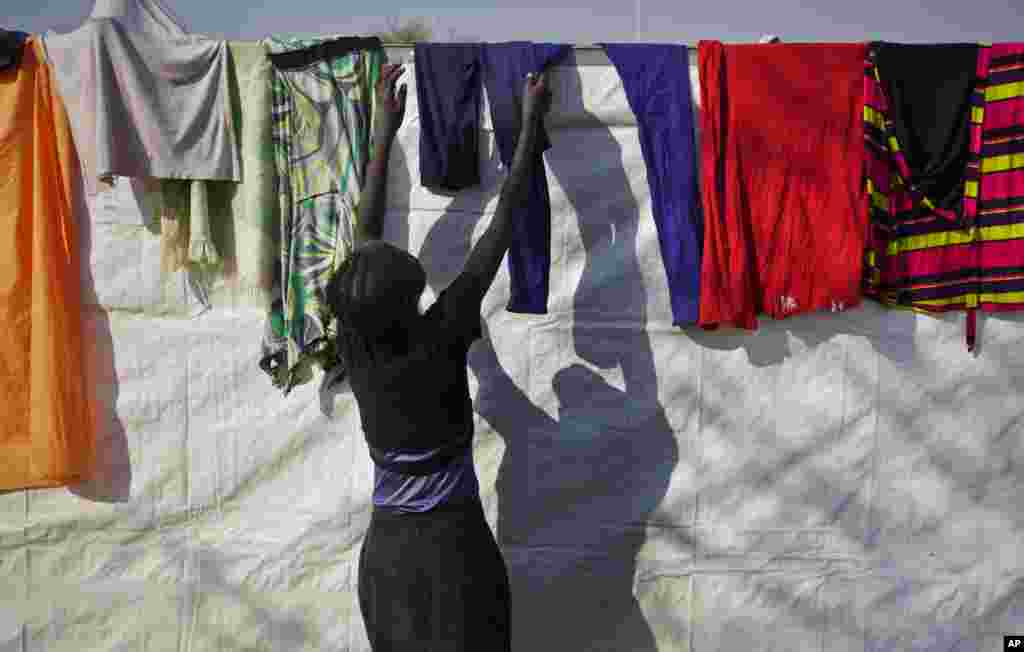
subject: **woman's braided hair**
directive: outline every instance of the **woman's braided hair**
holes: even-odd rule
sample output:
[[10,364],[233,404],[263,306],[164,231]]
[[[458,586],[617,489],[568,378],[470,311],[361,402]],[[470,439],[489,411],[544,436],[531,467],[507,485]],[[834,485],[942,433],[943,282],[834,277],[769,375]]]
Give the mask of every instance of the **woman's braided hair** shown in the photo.
[[389,332],[408,310],[410,301],[417,301],[425,286],[425,274],[419,262],[410,254],[382,241],[375,241],[354,250],[337,268],[326,286],[326,302],[338,324],[339,331],[354,331],[370,339]]

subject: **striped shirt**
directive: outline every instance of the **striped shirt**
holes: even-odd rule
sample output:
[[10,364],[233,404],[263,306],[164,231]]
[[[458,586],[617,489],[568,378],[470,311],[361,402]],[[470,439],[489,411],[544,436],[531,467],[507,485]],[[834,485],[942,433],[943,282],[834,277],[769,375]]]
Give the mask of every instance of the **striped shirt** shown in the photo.
[[970,105],[970,149],[965,170],[962,205],[956,211],[940,209],[915,186],[900,145],[894,137],[881,77],[870,53],[865,68],[866,186],[871,198],[871,231],[866,255],[865,294],[886,305],[930,313],[967,310],[967,348],[974,348],[976,310],[1001,311],[1024,309],[1024,44],[982,44],[977,51],[977,79]]

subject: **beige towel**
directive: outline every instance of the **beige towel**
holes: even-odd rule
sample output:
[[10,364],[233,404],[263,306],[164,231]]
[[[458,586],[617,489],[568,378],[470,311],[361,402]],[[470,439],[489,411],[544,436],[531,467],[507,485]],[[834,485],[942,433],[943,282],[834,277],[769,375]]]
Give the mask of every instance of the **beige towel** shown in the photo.
[[218,267],[221,261],[214,245],[211,230],[211,210],[208,185],[216,182],[192,181],[190,188],[190,203],[188,261],[193,264],[209,267]]
[[190,182],[182,180],[163,180],[159,186],[159,201],[161,208],[161,272],[165,276],[185,267],[188,259],[189,243],[189,188]]

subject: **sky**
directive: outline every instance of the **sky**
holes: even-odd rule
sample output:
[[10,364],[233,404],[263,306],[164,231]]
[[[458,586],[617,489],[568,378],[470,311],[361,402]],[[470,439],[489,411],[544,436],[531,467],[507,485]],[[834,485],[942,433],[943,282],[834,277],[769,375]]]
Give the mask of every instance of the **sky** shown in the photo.
[[[432,3],[409,0],[376,0],[372,2],[345,2],[337,0],[279,0],[255,3],[247,0],[161,0],[180,19],[188,31],[234,40],[255,40],[273,34],[366,34],[385,29],[389,18],[425,18],[433,29],[433,41],[472,39],[486,41],[528,40],[583,44],[605,41],[692,44],[701,39],[716,39],[728,42],[753,42],[767,32],[793,42],[837,42],[883,40],[899,42],[1024,41],[1024,0],[804,0],[705,0],[701,3],[670,0],[601,1],[588,3],[565,0],[520,0],[514,4],[482,0],[436,0]],[[91,11],[93,0],[0,0],[0,27],[36,33],[52,30],[63,32],[75,29]]]

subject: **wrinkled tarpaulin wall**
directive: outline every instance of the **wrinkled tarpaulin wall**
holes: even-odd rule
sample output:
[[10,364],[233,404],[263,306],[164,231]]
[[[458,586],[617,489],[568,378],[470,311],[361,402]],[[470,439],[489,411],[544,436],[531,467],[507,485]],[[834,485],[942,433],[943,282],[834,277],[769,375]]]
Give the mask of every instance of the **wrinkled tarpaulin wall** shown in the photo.
[[[938,319],[877,308],[766,323],[753,335],[674,329],[636,128],[617,74],[602,53],[591,51],[556,72],[548,167],[554,216],[550,315],[535,317],[505,313],[509,277],[504,267],[484,304],[488,337],[470,352],[478,434],[475,453],[485,506],[510,566],[515,650],[830,650],[997,650],[1003,633],[1024,631],[1024,469],[1021,446],[1024,379],[1024,318],[983,318],[978,359],[963,352],[961,315]],[[108,400],[100,479],[86,487],[0,495],[0,651],[115,650],[368,650],[355,594],[357,556],[368,521],[371,469],[351,395],[337,396],[333,420],[322,415],[315,383],[282,397],[256,365],[262,315],[242,289],[223,286],[213,295],[215,310],[198,316],[183,277],[171,288],[160,287],[158,221],[126,179],[90,206],[93,370]],[[501,177],[491,139],[485,139],[484,186],[449,199],[418,187],[416,77],[408,70],[409,110],[392,159],[386,238],[422,256],[434,293],[451,280],[494,209]]]

